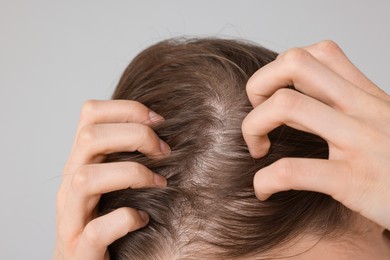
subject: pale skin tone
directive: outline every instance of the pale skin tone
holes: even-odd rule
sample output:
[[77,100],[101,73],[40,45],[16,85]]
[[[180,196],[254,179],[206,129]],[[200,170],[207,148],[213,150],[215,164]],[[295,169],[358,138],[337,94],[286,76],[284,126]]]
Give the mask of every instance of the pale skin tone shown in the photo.
[[[298,158],[284,158],[257,172],[254,179],[254,186],[257,197],[264,201],[274,193],[289,190],[308,190],[328,194],[355,212],[360,216],[360,223],[353,231],[362,234],[355,236],[354,241],[335,251],[332,243],[322,241],[306,253],[301,255],[296,259],[304,259],[312,257],[327,259],[387,259],[390,255],[390,177],[390,96],[373,83],[352,64],[337,44],[331,41],[324,41],[307,47],[291,49],[279,55],[277,59],[257,71],[247,83],[247,94],[254,109],[248,115],[242,124],[243,135],[253,158],[259,158],[267,154],[270,144],[267,134],[279,125],[285,124],[294,128],[319,135],[327,141],[329,146],[329,160]],[[293,85],[300,93],[286,88]],[[354,242],[359,246],[351,246]],[[303,241],[307,246],[310,242]]]
[[[267,135],[274,128],[282,124],[319,135],[329,143],[329,160],[284,158],[259,171],[254,178],[254,186],[257,197],[263,201],[276,192],[292,189],[318,191],[329,195],[362,216],[360,228],[370,236],[364,235],[367,241],[361,243],[363,252],[369,253],[369,249],[381,255],[389,253],[390,243],[384,234],[386,229],[390,229],[390,142],[390,97],[361,73],[334,42],[326,41],[306,47],[291,49],[279,55],[277,59],[259,70],[252,76],[247,85],[248,97],[254,108],[245,119],[242,126],[243,134],[252,156],[257,159],[267,154],[270,145]],[[54,259],[109,259],[107,246],[127,233],[143,227],[148,223],[148,215],[135,209],[122,208],[100,217],[96,217],[95,210],[101,194],[130,187],[165,187],[166,180],[143,166],[135,163],[114,163],[100,164],[108,153],[126,151],[138,151],[152,158],[169,155],[169,146],[160,140],[150,127],[163,119],[141,104],[133,101],[89,101],[83,107],[75,141],[63,175],[63,179],[57,195],[57,235]],[[309,259],[331,253],[326,242],[318,244],[306,253],[291,259]],[[302,248],[313,247],[312,237],[301,241]],[[338,250],[332,250],[337,254],[325,256],[343,260]],[[354,258],[358,254],[359,250],[350,250]],[[301,93],[285,88],[292,85]],[[290,255],[300,252],[292,251]]]
[[161,122],[163,118],[138,102],[125,100],[118,101],[89,101],[85,103],[82,110],[74,144],[63,174],[63,179],[57,195],[57,235],[54,259],[72,259],[88,260],[109,259],[107,246],[127,233],[143,227],[148,223],[148,215],[144,212],[129,208],[121,208],[98,218],[94,212],[101,195],[105,193],[126,188],[155,187],[162,187],[166,186],[166,180],[161,176],[152,172],[142,165],[130,162],[121,162],[100,164],[108,153],[128,151],[138,151],[153,159],[170,154],[170,147],[158,137],[149,126]]
[[[259,199],[264,200],[275,192],[293,189],[298,190],[309,190],[328,194],[349,208],[385,228],[390,229],[390,172],[390,97],[362,74],[348,59],[339,47],[331,41],[325,41],[308,47],[292,49],[279,55],[277,59],[259,70],[252,76],[247,85],[248,96],[254,108],[245,119],[242,127],[244,136],[253,157],[258,158],[263,156],[267,153],[270,143],[267,137],[269,131],[282,124],[319,135],[329,143],[329,160],[285,158],[259,171],[256,175],[254,181],[255,192]],[[301,93],[284,88],[293,84]]]

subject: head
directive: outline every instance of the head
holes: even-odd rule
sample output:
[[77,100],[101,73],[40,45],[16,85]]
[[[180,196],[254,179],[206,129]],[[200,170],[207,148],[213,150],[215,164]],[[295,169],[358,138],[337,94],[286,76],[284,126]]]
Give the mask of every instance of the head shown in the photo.
[[[127,189],[106,194],[102,197],[99,206],[99,213],[103,214],[120,207],[131,207],[149,212],[150,222],[145,228],[131,233],[113,243],[109,248],[112,259],[228,259],[247,258],[254,259],[285,257],[291,246],[304,237],[311,237],[314,245],[319,241],[331,241],[340,238],[349,228],[352,214],[347,209],[327,195],[305,191],[288,191],[275,194],[266,201],[260,201],[256,198],[253,187],[253,177],[257,171],[283,157],[328,158],[328,145],[320,137],[284,126],[275,129],[269,135],[272,144],[268,155],[259,159],[252,158],[243,139],[241,129],[242,120],[252,108],[247,98],[245,89],[247,80],[257,70],[276,58],[277,53],[247,42],[219,39],[175,39],[161,42],[140,53],[125,70],[113,95],[113,99],[127,99],[139,101],[164,117],[165,121],[154,127],[158,135],[171,146],[172,152],[168,157],[161,159],[149,159],[138,153],[119,153],[110,155],[106,161],[137,161],[167,178],[168,186],[164,188]],[[302,247],[302,252],[311,249]]]

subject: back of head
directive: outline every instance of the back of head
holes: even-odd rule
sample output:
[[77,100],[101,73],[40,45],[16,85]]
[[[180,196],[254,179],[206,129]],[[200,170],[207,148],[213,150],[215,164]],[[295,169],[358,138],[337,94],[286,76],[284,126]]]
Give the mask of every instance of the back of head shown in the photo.
[[319,137],[284,126],[279,127],[269,134],[272,145],[268,155],[260,159],[252,159],[241,134],[241,122],[251,109],[245,90],[246,82],[256,70],[275,59],[277,54],[264,48],[245,42],[220,39],[176,39],[158,43],[139,54],[126,69],[113,96],[114,99],[129,99],[141,102],[164,117],[165,121],[154,129],[158,135],[171,146],[172,152],[166,159],[152,160],[138,153],[121,153],[110,155],[107,161],[126,160],[140,162],[168,179],[168,186],[164,188],[127,189],[103,195],[98,211],[103,214],[119,207],[132,207],[149,212],[150,222],[147,227],[129,234],[113,243],[109,248],[112,259],[221,259],[270,256],[270,252],[287,244],[305,232],[320,237],[330,237],[343,230],[348,221],[348,213],[345,208],[328,196],[319,193],[300,191],[289,191],[276,194],[264,202],[257,200],[253,188],[253,178],[256,171],[283,157],[299,157],[328,158],[328,148],[326,142]]

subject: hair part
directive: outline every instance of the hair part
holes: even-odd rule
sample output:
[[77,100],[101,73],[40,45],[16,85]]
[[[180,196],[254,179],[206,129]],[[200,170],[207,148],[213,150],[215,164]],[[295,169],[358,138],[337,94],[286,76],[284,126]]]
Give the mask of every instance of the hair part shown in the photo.
[[117,153],[109,156],[106,162],[121,161],[131,161],[138,162],[167,178],[169,186],[161,188],[126,189],[103,195],[99,205],[100,215],[121,207],[130,207],[146,211],[150,216],[150,222],[145,228],[128,234],[109,246],[111,259],[196,259],[203,258],[226,259],[262,256],[283,246],[304,233],[314,234],[321,238],[345,231],[349,217],[349,211],[330,197],[319,193],[303,191],[288,191],[275,194],[266,201],[260,201],[256,198],[253,187],[253,177],[258,170],[284,157],[328,158],[328,147],[326,142],[320,137],[285,126],[278,127],[270,133],[271,147],[267,156],[256,160],[251,157],[242,136],[241,127],[242,121],[251,109],[245,90],[246,82],[253,73],[276,58],[277,53],[248,42],[233,40],[208,38],[204,39],[172,39],[155,44],[139,54],[125,70],[113,95],[113,99],[126,99],[137,100],[164,117],[165,121],[154,128],[157,134],[170,145],[172,152],[166,159],[152,160],[139,153]]

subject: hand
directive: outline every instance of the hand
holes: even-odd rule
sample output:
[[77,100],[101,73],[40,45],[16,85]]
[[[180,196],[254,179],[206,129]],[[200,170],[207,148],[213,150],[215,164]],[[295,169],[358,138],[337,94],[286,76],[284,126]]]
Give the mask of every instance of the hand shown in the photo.
[[[348,59],[339,47],[331,41],[325,41],[308,47],[291,49],[279,55],[277,59],[257,71],[247,83],[247,94],[254,108],[245,119],[242,126],[244,138],[253,157],[258,158],[266,154],[270,146],[270,142],[266,134],[279,125],[285,124],[294,128],[319,135],[327,141],[329,146],[329,159],[284,158],[258,171],[254,179],[254,186],[257,197],[263,201],[273,193],[292,189],[297,190],[308,190],[328,194],[346,206],[390,230],[390,97],[362,74]],[[300,92],[285,88],[292,85]]]
[[64,170],[63,177],[57,196],[57,232],[55,252],[55,259],[109,259],[107,248],[111,243],[130,232],[143,227],[148,223],[148,215],[144,212],[129,208],[120,208],[98,218],[95,213],[95,208],[102,194],[121,189],[147,187],[166,186],[166,179],[152,172],[142,165],[132,162],[101,163],[108,153],[138,151],[149,157],[161,157],[170,152],[168,145],[161,140],[149,126],[162,120],[162,118],[138,102],[125,100],[112,100],[110,101],[87,101],[83,107],[75,141],[69,158]]

